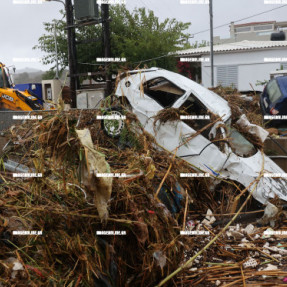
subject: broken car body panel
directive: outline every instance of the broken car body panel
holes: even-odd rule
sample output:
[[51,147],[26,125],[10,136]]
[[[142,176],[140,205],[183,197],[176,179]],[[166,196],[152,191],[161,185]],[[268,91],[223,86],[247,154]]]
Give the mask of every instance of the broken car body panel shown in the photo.
[[[137,71],[131,71],[129,75],[119,81],[116,92],[117,97],[125,97],[129,102],[133,111],[137,116],[146,131],[154,136],[159,145],[172,152],[177,149],[177,156],[181,157],[199,170],[216,175],[220,178],[229,179],[236,181],[247,187],[259,176],[261,170],[266,173],[284,173],[284,171],[265,155],[258,150],[254,148],[254,152],[248,157],[243,157],[236,154],[229,148],[223,151],[206,137],[201,134],[196,136],[187,142],[185,140],[197,132],[197,131],[182,121],[170,121],[163,123],[155,122],[154,118],[158,112],[168,107],[179,108],[191,97],[201,104],[212,113],[219,116],[226,125],[231,116],[231,110],[227,102],[221,97],[189,79],[176,73],[156,68]],[[259,182],[249,187],[249,192],[255,188],[252,196],[264,205],[268,200],[276,195],[280,198],[287,201],[287,183],[285,179],[279,179],[268,177],[262,177]],[[159,86],[163,94],[167,91],[173,91],[166,94],[171,103],[167,103],[160,98],[156,92]],[[146,94],[143,87],[144,83],[151,83],[151,94],[155,95],[157,100]],[[252,145],[241,134],[240,137],[246,142],[245,146]],[[175,95],[173,100],[170,96],[171,92]],[[162,101],[161,105],[158,101]]]

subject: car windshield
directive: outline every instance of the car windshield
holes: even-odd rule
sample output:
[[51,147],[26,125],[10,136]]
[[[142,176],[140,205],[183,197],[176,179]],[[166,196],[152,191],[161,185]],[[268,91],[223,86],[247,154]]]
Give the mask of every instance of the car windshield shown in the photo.
[[233,127],[231,125],[231,120],[228,120],[226,124],[227,130],[227,135],[230,139],[229,143],[231,148],[233,152],[239,156],[244,157],[248,157],[252,156],[256,154],[257,150],[254,145],[250,142],[238,131]]
[[183,94],[184,96],[185,91],[178,87],[174,84],[166,79],[162,77],[157,77],[159,78],[152,79],[144,83],[144,93],[153,99],[157,102],[163,107],[168,108],[166,107],[171,107]]
[[282,95],[281,91],[278,84],[276,80],[275,79],[271,81],[267,86],[267,92],[269,96],[269,98],[271,102],[272,103],[276,102]]

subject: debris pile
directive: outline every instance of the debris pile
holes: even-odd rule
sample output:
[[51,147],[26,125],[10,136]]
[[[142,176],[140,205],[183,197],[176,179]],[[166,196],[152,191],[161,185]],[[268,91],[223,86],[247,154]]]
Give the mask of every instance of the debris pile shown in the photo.
[[[138,134],[128,131],[129,138],[114,139],[107,136],[101,127],[101,122],[95,118],[101,111],[72,111],[46,116],[40,121],[14,127],[9,131],[11,143],[5,150],[2,163],[8,159],[29,167],[31,172],[43,177],[17,178],[6,170],[1,172],[2,179],[0,208],[1,222],[1,249],[0,270],[2,283],[17,283],[17,286],[91,286],[97,284],[104,286],[123,286],[129,282],[130,286],[152,286],[182,263],[183,252],[193,241],[188,237],[180,238],[179,234],[184,220],[183,210],[175,214],[174,208],[180,209],[185,204],[187,188],[194,209],[205,212],[208,202],[203,193],[198,196],[197,189],[208,190],[208,179],[201,181],[190,179],[183,179],[177,184],[180,172],[191,172],[191,167],[182,160],[172,158],[165,150],[158,151],[152,138],[142,131]],[[16,276],[12,264],[5,262],[12,255],[20,262],[24,269]],[[114,178],[95,177],[95,173],[110,172],[121,176]],[[13,231],[35,230],[37,233],[32,235],[16,235]],[[103,231],[118,231],[126,235],[98,235]],[[203,200],[192,200],[193,195]],[[173,170],[166,174],[170,164]],[[154,194],[158,190],[158,197]]]
[[[133,115],[127,114],[127,125],[119,137],[108,137],[96,115],[102,115],[102,110],[66,111],[44,116],[42,120],[11,128],[8,134],[10,142],[2,155],[0,218],[1,257],[0,262],[0,286],[86,286],[162,286],[231,286],[238,283],[264,280],[268,282],[284,282],[287,270],[284,254],[285,250],[284,240],[271,237],[262,238],[265,228],[246,224],[231,226],[208,248],[204,247],[220,232],[222,226],[213,224],[234,215],[246,194],[237,184],[227,181],[214,188],[209,178],[196,178],[180,177],[180,173],[194,173],[193,167],[183,160],[157,146],[152,137],[143,130]],[[8,159],[27,167],[34,177],[14,177],[16,173],[3,169]],[[170,275],[203,248],[202,254],[196,257],[192,264],[174,276]],[[276,219],[272,230],[280,229],[287,222],[282,211],[281,217]],[[181,231],[198,231],[197,235],[189,234],[183,235]],[[112,177],[102,177],[98,175],[104,173],[116,175]],[[26,231],[36,231],[26,235],[18,235]],[[168,281],[162,285],[163,279]]]
[[239,120],[240,115],[245,114],[251,123],[261,126],[263,126],[263,118],[260,107],[259,101],[260,95],[251,93],[247,95],[242,95],[237,89],[233,89],[228,87],[227,88],[220,86],[212,89],[211,90],[228,101],[230,107],[232,111],[232,115],[233,121]]
[[[285,286],[286,282],[287,266],[286,256],[287,252],[286,246],[287,238],[287,230],[285,226],[280,230],[280,235],[271,228],[263,227],[259,228],[251,224],[245,225],[238,224],[229,227],[225,234],[219,238],[215,245],[206,250],[203,254],[199,255],[183,274],[178,277],[177,286]],[[193,256],[211,240],[213,236],[205,236],[205,238],[196,238],[192,248],[189,252],[185,251],[185,256],[186,260]],[[216,229],[212,229],[209,233],[213,235],[218,233]]]

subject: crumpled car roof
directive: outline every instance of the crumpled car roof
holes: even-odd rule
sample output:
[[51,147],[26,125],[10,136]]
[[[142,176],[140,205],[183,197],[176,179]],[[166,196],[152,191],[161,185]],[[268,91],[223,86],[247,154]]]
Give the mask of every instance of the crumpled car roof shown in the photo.
[[231,115],[231,110],[228,104],[228,102],[218,95],[186,77],[176,73],[162,69],[158,68],[149,68],[151,69],[146,69],[129,71],[130,76],[132,79],[132,84],[138,86],[144,81],[147,81],[159,77],[163,77],[171,81],[175,84],[180,88],[186,91],[185,95],[175,102],[174,107],[179,108],[185,101],[192,92],[211,112],[220,116],[225,122]]

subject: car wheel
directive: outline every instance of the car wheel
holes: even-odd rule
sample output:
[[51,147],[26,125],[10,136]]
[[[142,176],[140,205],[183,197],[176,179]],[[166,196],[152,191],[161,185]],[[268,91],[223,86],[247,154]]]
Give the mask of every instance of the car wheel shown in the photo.
[[118,138],[125,127],[125,119],[122,118],[126,115],[124,115],[123,110],[119,107],[112,107],[104,112],[103,116],[110,116],[116,118],[120,118],[118,119],[102,119],[101,122],[101,126],[105,133],[109,136],[113,138]]

